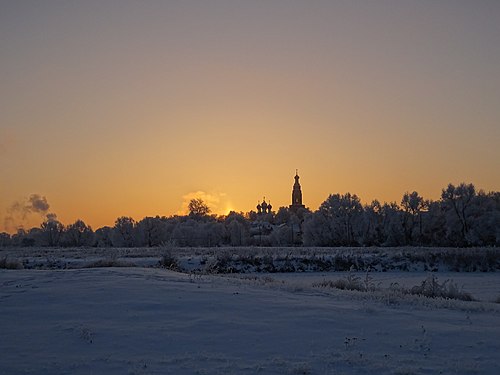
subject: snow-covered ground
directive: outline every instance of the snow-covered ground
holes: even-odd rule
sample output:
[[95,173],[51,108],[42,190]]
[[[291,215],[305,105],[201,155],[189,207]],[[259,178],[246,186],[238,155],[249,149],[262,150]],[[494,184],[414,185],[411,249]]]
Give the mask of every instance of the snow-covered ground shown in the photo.
[[[340,276],[331,274],[215,275],[181,274],[162,268],[99,268],[52,270],[0,270],[0,374],[440,374],[498,374],[500,366],[500,305],[488,302],[445,301],[412,296],[402,297],[312,287],[313,278],[336,278]],[[489,283],[499,285],[497,273],[477,273],[476,283],[467,284],[469,292],[486,278]],[[395,276],[389,273],[380,273],[380,277]]]
[[439,272],[435,273],[427,272],[405,272],[396,271],[392,272],[347,272],[322,272],[300,273],[280,273],[252,275],[255,277],[268,280],[271,278],[277,282],[284,281],[289,285],[293,285],[300,287],[331,280],[346,279],[350,274],[360,278],[362,284],[367,276],[370,284],[378,289],[385,290],[396,284],[409,289],[420,284],[431,275],[435,275],[440,283],[450,280],[465,292],[470,294],[473,298],[479,301],[491,302],[500,299],[500,273],[496,272],[489,273],[477,272]]

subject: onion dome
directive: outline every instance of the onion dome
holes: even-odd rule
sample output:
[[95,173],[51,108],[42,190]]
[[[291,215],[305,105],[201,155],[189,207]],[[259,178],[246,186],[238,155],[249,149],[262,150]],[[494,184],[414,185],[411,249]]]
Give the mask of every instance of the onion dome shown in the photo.
[[268,204],[264,201],[266,200],[264,200],[261,205],[263,211],[267,211],[266,210],[268,206]]

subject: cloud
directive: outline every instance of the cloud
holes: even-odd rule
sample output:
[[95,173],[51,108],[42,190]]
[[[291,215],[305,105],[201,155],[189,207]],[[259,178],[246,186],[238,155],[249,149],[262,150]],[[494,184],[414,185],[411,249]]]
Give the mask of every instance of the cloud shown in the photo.
[[182,196],[183,201],[180,210],[176,213],[179,215],[187,215],[189,212],[188,208],[189,202],[193,199],[202,199],[206,205],[211,209],[211,213],[220,214],[226,214],[228,202],[227,194],[222,192],[216,193],[209,193],[199,190],[201,191],[190,192]]
[[48,210],[50,206],[47,201],[46,197],[43,196],[43,197],[37,194],[32,194],[29,198],[28,202],[31,204],[27,207],[30,211],[45,214]]
[[45,196],[38,194],[31,194],[29,197],[22,201],[15,201],[7,210],[7,214],[4,218],[4,229],[11,232],[21,228],[24,228],[27,223],[33,221],[33,217],[35,214],[37,218],[51,215],[55,214],[47,214],[50,206]]

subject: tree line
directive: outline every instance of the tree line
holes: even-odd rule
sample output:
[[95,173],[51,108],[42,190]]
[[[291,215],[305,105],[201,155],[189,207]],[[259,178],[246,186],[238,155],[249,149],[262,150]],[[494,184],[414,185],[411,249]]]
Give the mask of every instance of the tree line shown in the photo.
[[81,219],[65,226],[53,215],[49,215],[39,228],[19,229],[16,234],[0,233],[0,246],[24,246],[77,247],[84,246],[113,247],[198,246],[401,246],[500,246],[500,192],[477,191],[473,184],[462,183],[457,186],[450,184],[442,191],[440,199],[435,201],[425,199],[416,192],[406,192],[403,196],[401,202],[381,203],[375,200],[368,204],[362,204],[358,196],[350,193],[329,195],[315,212],[305,209],[293,211],[286,207],[280,207],[277,212],[262,214],[251,211],[246,213],[231,212],[227,215],[219,216],[211,214],[209,207],[200,199],[192,199],[189,205],[189,214],[182,216],[167,216],[146,217],[139,221],[129,217],[118,217],[112,227],[107,226],[94,230]]

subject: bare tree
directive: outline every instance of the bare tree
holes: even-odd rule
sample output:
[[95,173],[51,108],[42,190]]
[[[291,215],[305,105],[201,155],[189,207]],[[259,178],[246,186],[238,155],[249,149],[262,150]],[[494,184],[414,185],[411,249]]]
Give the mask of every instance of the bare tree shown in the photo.
[[207,204],[200,198],[194,198],[196,199],[191,199],[188,206],[189,212],[189,216],[195,217],[196,218],[200,218],[205,217],[209,215],[211,211]]

